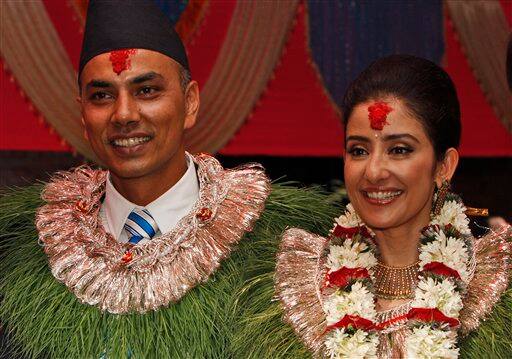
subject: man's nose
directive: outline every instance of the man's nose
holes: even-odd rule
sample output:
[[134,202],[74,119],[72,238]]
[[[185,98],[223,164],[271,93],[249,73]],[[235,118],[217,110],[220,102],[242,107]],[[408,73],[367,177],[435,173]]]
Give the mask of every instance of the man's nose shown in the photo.
[[131,123],[139,122],[140,116],[137,104],[135,100],[129,93],[123,91],[118,94],[115,103],[114,111],[111,118],[112,122],[117,125],[125,126]]
[[389,176],[388,162],[385,155],[378,154],[372,153],[369,158],[367,164],[365,171],[365,176],[370,183],[376,184],[383,180],[387,179]]

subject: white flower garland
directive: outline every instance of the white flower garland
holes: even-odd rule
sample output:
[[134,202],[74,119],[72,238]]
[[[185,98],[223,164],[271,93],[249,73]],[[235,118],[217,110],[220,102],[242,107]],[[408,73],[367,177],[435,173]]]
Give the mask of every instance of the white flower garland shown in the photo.
[[435,330],[426,325],[421,327],[413,328],[406,343],[406,352],[412,357],[420,359],[439,358],[453,359],[458,358],[459,348],[455,348],[454,344],[456,340],[456,333],[453,331]]
[[[407,357],[422,358],[442,357],[447,358],[457,358],[459,351],[456,345],[459,312],[462,308],[462,299],[470,274],[470,262],[472,255],[472,245],[465,208],[456,195],[449,194],[438,216],[433,216],[430,223],[421,234],[419,250],[419,280],[407,318],[411,331],[405,342]],[[328,327],[325,342],[326,349],[330,358],[376,358],[377,354],[379,325],[375,323],[376,315],[374,294],[372,290],[373,268],[377,262],[377,247],[374,241],[374,234],[366,227],[350,203],[344,214],[335,220],[335,225],[331,232],[331,243],[327,251],[324,310]]]
[[351,291],[337,291],[330,296],[325,302],[325,306],[324,308],[327,315],[326,319],[328,325],[334,324],[341,320],[344,315],[358,316],[369,320],[374,321],[376,314],[373,301],[373,295],[368,289],[368,288],[358,281],[352,285]]
[[360,359],[367,358],[376,358],[377,356],[376,350],[378,343],[378,337],[375,335],[369,334],[365,331],[359,330],[352,334],[348,334],[342,329],[335,329],[332,334],[327,339],[325,343],[331,358],[356,358]]

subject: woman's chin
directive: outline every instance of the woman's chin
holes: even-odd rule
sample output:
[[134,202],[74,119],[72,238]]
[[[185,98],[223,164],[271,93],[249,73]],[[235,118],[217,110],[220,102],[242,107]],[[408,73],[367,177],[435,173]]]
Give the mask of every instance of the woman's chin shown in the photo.
[[385,230],[393,228],[397,226],[397,224],[389,221],[369,221],[364,223],[373,231],[385,231]]
[[404,223],[404,217],[396,214],[386,213],[380,213],[373,212],[366,215],[360,215],[362,220],[368,227],[374,231],[380,231],[384,230],[398,227]]

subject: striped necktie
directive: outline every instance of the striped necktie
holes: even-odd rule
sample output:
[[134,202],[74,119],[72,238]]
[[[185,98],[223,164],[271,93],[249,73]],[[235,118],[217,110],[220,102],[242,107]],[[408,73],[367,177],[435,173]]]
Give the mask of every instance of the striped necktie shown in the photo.
[[150,239],[155,236],[155,235],[158,230],[157,224],[154,219],[149,212],[145,209],[135,208],[129,215],[124,227],[128,234],[129,239],[129,243],[136,245],[140,241],[144,239]]

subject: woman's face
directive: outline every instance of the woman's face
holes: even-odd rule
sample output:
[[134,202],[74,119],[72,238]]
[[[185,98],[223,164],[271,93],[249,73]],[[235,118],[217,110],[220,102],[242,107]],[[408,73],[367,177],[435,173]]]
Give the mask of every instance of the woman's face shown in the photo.
[[[346,150],[344,162],[345,185],[352,204],[364,222],[373,230],[384,230],[404,227],[421,228],[429,223],[434,187],[434,179],[437,168],[433,147],[420,122],[411,115],[401,100],[390,98],[382,100],[365,102],[355,107],[348,121],[346,132]],[[388,114],[382,130],[372,128],[368,108],[378,102],[384,102],[393,109]]]

